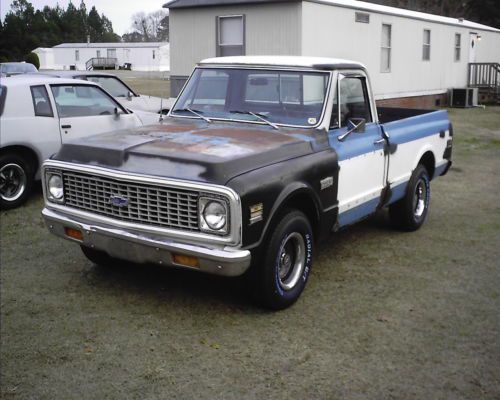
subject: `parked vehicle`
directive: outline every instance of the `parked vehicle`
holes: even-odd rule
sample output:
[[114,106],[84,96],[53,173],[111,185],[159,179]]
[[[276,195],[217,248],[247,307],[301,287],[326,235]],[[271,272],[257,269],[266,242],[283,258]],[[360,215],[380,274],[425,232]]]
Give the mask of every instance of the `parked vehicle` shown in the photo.
[[3,63],[0,63],[0,76],[9,76],[21,74],[26,74],[37,73],[38,71],[36,67],[33,64],[24,62],[7,62]]
[[32,188],[34,180],[40,179],[40,166],[43,161],[59,150],[60,145],[73,139],[87,137],[94,134],[120,129],[134,128],[144,124],[138,115],[129,111],[125,108],[98,85],[90,82],[48,77],[41,75],[22,75],[1,79],[0,87],[0,207],[4,209],[17,207],[26,200]]
[[168,99],[164,99],[157,97],[137,94],[133,89],[117,76],[112,74],[95,71],[56,71],[52,72],[47,72],[47,74],[60,77],[87,80],[99,84],[113,96],[118,101],[125,107],[135,111],[137,110],[158,113],[166,114],[169,110],[172,104],[172,100]]
[[65,145],[55,157],[44,164],[45,221],[53,234],[79,243],[85,255],[96,264],[106,265],[118,259],[182,267],[225,276],[247,275],[256,298],[266,307],[279,310],[293,304],[303,291],[310,273],[316,242],[329,234],[368,216],[387,206],[393,221],[400,228],[411,231],[420,228],[426,219],[430,202],[430,180],[446,173],[451,164],[452,129],[446,112],[376,107],[365,68],[359,63],[333,59],[290,57],[230,57],[205,60],[197,66],[168,116],[161,124],[124,133],[110,133]]

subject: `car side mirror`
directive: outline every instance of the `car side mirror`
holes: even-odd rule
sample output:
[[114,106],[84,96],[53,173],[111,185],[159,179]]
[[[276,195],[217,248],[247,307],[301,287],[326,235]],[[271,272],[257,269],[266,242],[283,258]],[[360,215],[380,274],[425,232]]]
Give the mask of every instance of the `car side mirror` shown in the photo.
[[118,107],[115,107],[114,110],[114,114],[117,119],[122,113],[122,111],[121,113]]
[[350,134],[354,132],[361,133],[365,132],[366,126],[366,120],[363,118],[351,118],[348,120],[347,127],[347,132],[337,137],[339,141],[344,141]]
[[132,100],[133,96],[134,96],[132,92],[130,91],[128,91],[127,94],[127,98],[128,100]]

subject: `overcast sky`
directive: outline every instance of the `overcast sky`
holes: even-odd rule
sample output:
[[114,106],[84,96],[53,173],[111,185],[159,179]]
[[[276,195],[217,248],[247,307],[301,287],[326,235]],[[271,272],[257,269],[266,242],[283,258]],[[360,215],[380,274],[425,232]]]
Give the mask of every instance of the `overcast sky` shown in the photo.
[[[131,17],[134,13],[142,11],[147,13],[161,9],[163,4],[168,0],[84,0],[88,10],[95,6],[100,14],[105,14],[112,22],[115,33],[122,35],[130,30],[131,22]],[[37,9],[41,9],[46,5],[53,7],[58,3],[62,8],[66,8],[70,0],[29,0],[32,5]],[[0,0],[0,14],[3,21],[6,13],[9,11],[12,0]],[[78,7],[81,0],[73,0],[73,3]]]

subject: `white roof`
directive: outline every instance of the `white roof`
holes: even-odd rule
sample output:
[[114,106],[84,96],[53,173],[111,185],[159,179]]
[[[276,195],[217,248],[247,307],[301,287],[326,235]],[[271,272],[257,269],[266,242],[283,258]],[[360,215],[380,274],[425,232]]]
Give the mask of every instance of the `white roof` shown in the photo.
[[489,26],[466,20],[461,21],[456,18],[447,17],[426,13],[414,11],[371,3],[354,0],[305,0],[323,4],[351,8],[363,11],[380,13],[411,18],[452,25],[481,30],[500,32],[500,30]]
[[0,82],[2,86],[10,87],[17,86],[35,85],[54,84],[69,84],[73,85],[77,83],[79,84],[92,85],[96,85],[93,83],[88,81],[82,80],[68,79],[49,76],[41,74],[21,74],[12,76],[0,78]]
[[226,65],[254,65],[277,66],[315,68],[324,69],[347,68],[365,68],[365,66],[359,62],[341,59],[321,57],[282,56],[235,56],[231,57],[221,57],[205,59],[200,62],[199,65],[209,64]]
[[112,42],[110,43],[64,43],[54,46],[54,48],[146,48],[168,46],[170,42]]

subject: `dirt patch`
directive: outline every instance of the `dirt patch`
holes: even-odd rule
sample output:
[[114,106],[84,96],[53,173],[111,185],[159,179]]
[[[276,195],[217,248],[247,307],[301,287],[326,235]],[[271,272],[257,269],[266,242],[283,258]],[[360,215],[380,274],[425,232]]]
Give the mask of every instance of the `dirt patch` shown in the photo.
[[284,312],[268,313],[253,306],[243,294],[241,281],[161,268],[124,265],[109,270],[94,266],[83,257],[78,246],[49,235],[39,215],[43,204],[40,193],[35,194],[24,208],[0,213],[1,311],[1,397],[7,399],[327,399],[348,398],[385,399],[498,399],[500,392],[500,295],[500,177],[500,107],[483,110],[450,110],[455,129],[454,166],[446,177],[433,181],[430,216],[422,230],[411,234],[391,230],[384,211],[367,221],[333,236],[319,247],[307,289],[297,304]]

